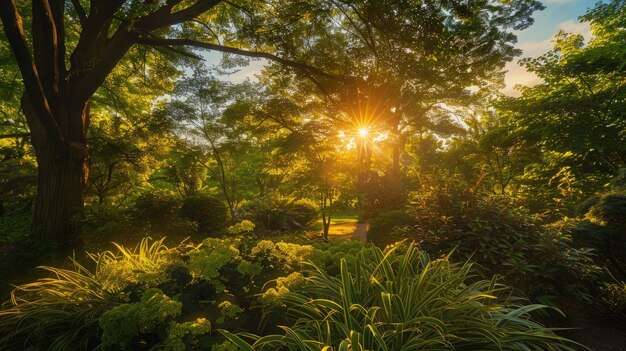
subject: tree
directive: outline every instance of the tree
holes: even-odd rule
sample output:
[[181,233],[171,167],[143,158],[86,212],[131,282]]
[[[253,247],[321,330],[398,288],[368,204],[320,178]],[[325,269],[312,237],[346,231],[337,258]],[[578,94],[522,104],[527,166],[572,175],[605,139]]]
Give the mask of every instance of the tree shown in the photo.
[[322,238],[328,242],[329,230],[333,215],[336,209],[336,203],[342,193],[348,193],[347,189],[352,185],[350,181],[350,173],[354,173],[353,164],[346,158],[347,149],[334,129],[333,125],[327,120],[320,119],[316,121],[311,121],[302,125],[298,129],[291,132],[283,141],[283,145],[280,152],[289,154],[293,160],[290,165],[291,170],[289,178],[294,184],[297,193],[315,199],[319,207],[322,221]]
[[[180,80],[171,96],[171,100],[165,108],[165,112],[175,125],[179,135],[195,146],[194,161],[198,167],[202,167],[217,184],[220,192],[228,205],[230,213],[234,216],[241,198],[241,191],[252,180],[263,189],[260,178],[264,168],[263,161],[260,152],[263,147],[263,126],[268,119],[258,116],[268,114],[262,110],[266,99],[262,98],[263,90],[261,86],[247,82],[239,84],[232,84],[220,81],[200,66],[194,71],[193,75]],[[253,162],[258,167],[249,167]]]
[[[518,98],[505,98],[498,105],[499,112],[510,117],[510,138],[516,138],[529,145],[535,145],[540,152],[538,161],[527,166],[524,177],[535,185],[531,190],[531,195],[544,204],[553,200],[560,202],[565,201],[570,208],[585,197],[584,193],[592,193],[600,189],[618,170],[626,165],[626,123],[624,117],[626,110],[626,51],[623,44],[626,38],[623,29],[626,24],[626,6],[624,0],[615,0],[605,4],[600,3],[580,19],[591,23],[593,37],[586,45],[581,35],[560,33],[556,36],[553,49],[540,57],[522,60],[526,68],[540,77],[543,82],[535,86],[521,88],[522,95]],[[545,196],[538,194],[540,188],[544,188]]]
[[[360,43],[371,45],[382,42],[394,43],[393,48],[385,48],[385,57],[394,61],[399,53],[406,52],[401,58],[409,57],[412,49],[423,64],[431,58],[444,57],[452,47],[460,53],[456,71],[467,75],[469,67],[463,60],[480,59],[474,53],[485,51],[511,53],[514,36],[497,28],[522,28],[529,24],[531,12],[541,6],[534,0],[505,1],[474,6],[454,2],[389,0],[380,2],[360,1],[328,1],[294,2],[272,1],[168,0],[164,2],[112,0],[71,1],[71,6],[63,0],[33,1],[30,9],[33,27],[30,33],[25,33],[15,0],[1,0],[0,14],[7,39],[15,56],[25,87],[22,105],[27,118],[38,165],[38,192],[33,224],[35,238],[51,240],[65,240],[73,233],[72,218],[80,214],[83,204],[84,189],[89,175],[89,153],[87,142],[91,99],[129,50],[137,45],[148,45],[190,56],[182,47],[191,46],[233,54],[272,60],[289,67],[312,79],[354,82],[350,75],[359,73],[358,64],[349,69],[327,63],[344,61],[342,53],[353,29],[370,31]],[[405,68],[438,80],[434,69],[398,60]],[[447,28],[464,28],[465,36],[458,41],[446,37]],[[310,50],[327,56],[326,65],[318,65]],[[490,54],[481,57],[491,61]]]
[[[350,84],[326,84],[317,80],[300,89],[312,91],[312,87],[321,88],[330,110],[335,110],[335,118],[355,129],[386,130],[387,134],[386,147],[389,151],[389,166],[385,171],[389,185],[388,192],[398,191],[400,186],[401,159],[408,127],[412,130],[438,129],[442,115],[440,105],[463,103],[474,95],[475,90],[492,89],[502,82],[504,64],[520,52],[512,46],[516,39],[507,29],[523,29],[532,23],[531,12],[542,8],[538,2],[529,1],[506,3],[494,2],[488,6],[483,2],[399,1],[384,0],[363,2],[345,1],[330,1],[342,16],[342,21],[333,21],[331,10],[323,13],[307,24],[287,29],[296,31],[307,45],[292,44],[290,48],[299,56],[308,57],[326,71],[338,71],[351,72],[362,79],[355,80]],[[366,166],[370,159],[365,151],[360,159]],[[315,40],[308,40],[308,33],[316,33]],[[343,50],[346,58],[336,55]],[[253,33],[264,29],[259,25]]]

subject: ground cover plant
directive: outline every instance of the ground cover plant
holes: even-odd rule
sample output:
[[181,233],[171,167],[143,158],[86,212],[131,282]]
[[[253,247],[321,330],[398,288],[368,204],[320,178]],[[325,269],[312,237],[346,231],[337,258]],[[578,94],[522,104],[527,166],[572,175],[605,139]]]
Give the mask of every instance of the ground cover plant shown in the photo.
[[[279,301],[292,324],[281,327],[284,333],[260,336],[248,334],[235,335],[221,330],[231,341],[245,350],[277,349],[282,350],[372,350],[448,349],[515,350],[533,349],[550,350],[574,350],[578,345],[557,335],[528,317],[531,312],[546,307],[539,305],[518,305],[521,301],[510,295],[507,287],[500,285],[494,280],[474,280],[471,264],[454,265],[447,258],[432,260],[413,244],[400,245],[384,251],[377,249],[360,251],[352,262],[341,258],[339,275],[329,275],[324,269],[312,264],[304,272],[303,282],[291,281],[287,286],[290,290],[282,294]],[[243,338],[252,339],[253,344],[247,343]]]
[[[483,349],[523,349],[533,347],[548,350],[572,350],[577,345],[529,318],[532,311],[546,306],[524,304],[523,300],[510,296],[510,289],[492,280],[476,280],[471,264],[453,264],[446,258],[433,260],[413,244],[401,243],[385,251],[356,242],[339,242],[334,244],[302,245],[264,240],[245,242],[242,238],[209,239],[197,246],[187,245],[169,249],[160,241],[145,240],[133,250],[117,245],[115,250],[90,255],[94,268],[90,270],[72,258],[72,269],[42,267],[51,276],[17,287],[1,312],[0,343],[3,349],[38,347],[51,350],[89,349],[126,350],[142,348],[179,350],[194,349],[217,350],[244,343],[238,334],[250,339],[252,332],[264,332],[253,348],[275,347],[317,349],[325,347],[403,349],[409,345],[436,348],[479,347]],[[281,323],[295,323],[285,327],[286,335],[269,334]]]

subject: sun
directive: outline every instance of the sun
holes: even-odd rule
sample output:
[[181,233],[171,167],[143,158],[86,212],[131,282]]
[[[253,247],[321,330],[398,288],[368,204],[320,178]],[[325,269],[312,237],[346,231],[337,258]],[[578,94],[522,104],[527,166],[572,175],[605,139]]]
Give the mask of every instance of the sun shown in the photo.
[[368,129],[366,128],[362,128],[358,130],[358,132],[361,137],[365,137],[368,133]]

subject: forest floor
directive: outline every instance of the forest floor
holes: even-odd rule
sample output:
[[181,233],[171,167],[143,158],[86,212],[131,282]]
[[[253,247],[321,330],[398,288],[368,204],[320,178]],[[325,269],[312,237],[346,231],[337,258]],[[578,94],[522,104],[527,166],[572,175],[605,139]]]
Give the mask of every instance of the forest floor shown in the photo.
[[[369,223],[360,223],[355,216],[339,216],[332,219],[329,231],[329,237],[340,239],[354,239],[364,243],[366,241],[367,231],[369,227]],[[311,231],[322,231],[322,221],[319,220],[308,228]]]
[[574,316],[565,326],[569,330],[564,330],[561,334],[578,342],[584,345],[593,351],[626,351],[626,326],[619,320],[613,320],[604,316],[599,316],[588,313],[589,315]]

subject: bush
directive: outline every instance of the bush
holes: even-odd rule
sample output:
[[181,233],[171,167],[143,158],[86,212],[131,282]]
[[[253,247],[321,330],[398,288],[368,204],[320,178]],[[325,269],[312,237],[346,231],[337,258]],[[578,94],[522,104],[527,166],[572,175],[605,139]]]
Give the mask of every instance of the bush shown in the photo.
[[415,218],[403,210],[392,210],[380,214],[371,221],[367,234],[367,240],[382,248],[403,239],[405,236],[394,228],[410,227],[416,224]]
[[596,250],[598,263],[610,267],[613,272],[619,275],[622,279],[626,278],[626,230],[626,191],[618,192],[615,191],[593,197],[580,205],[581,215],[573,220],[567,220],[562,224],[571,235],[575,246],[592,248]]
[[[0,279],[0,285],[5,285],[5,279],[22,274],[26,268],[35,266],[39,262],[45,259],[49,259],[51,255],[58,249],[58,245],[45,241],[31,239],[30,234],[32,215],[31,210],[19,209],[15,209],[0,216],[0,272],[4,273]],[[0,293],[4,293],[4,286],[0,287]]]
[[244,203],[240,209],[241,217],[252,221],[259,228],[267,230],[279,230],[283,231],[303,229],[317,219],[317,208],[312,202],[305,200],[300,200],[294,201],[288,198],[273,196],[267,196]]
[[604,225],[616,228],[622,228],[626,227],[626,193],[609,193],[601,195],[596,203],[590,207],[588,212],[585,215],[589,218]]
[[178,210],[180,207],[180,201],[174,196],[166,192],[155,191],[144,193],[138,196],[134,203],[133,210],[135,219],[146,221],[153,226],[160,226],[169,224],[176,220],[178,216]]
[[451,180],[423,180],[421,190],[412,195],[412,211],[415,221],[413,226],[394,230],[395,235],[417,241],[432,254],[441,255],[453,252],[453,259],[460,261],[470,260],[478,264],[478,271],[485,277],[501,275],[506,283],[526,292],[531,297],[541,297],[543,302],[557,296],[561,298],[560,303],[590,302],[600,271],[593,261],[590,250],[573,248],[570,238],[559,233],[558,229],[546,226],[522,208],[517,208],[505,198],[481,195],[475,191]]
[[244,220],[229,227],[228,226],[227,232],[230,234],[236,234],[249,233],[254,231],[255,225],[254,223],[248,220]]
[[118,252],[107,252],[90,256],[96,264],[95,271],[91,271],[71,258],[72,269],[64,269],[52,267],[40,267],[52,274],[53,278],[42,278],[35,282],[18,286],[12,293],[10,304],[8,308],[0,310],[0,345],[6,349],[24,349],[28,348],[70,350],[91,349],[99,343],[99,332],[98,319],[103,313],[128,300],[129,296],[123,292],[131,284],[157,284],[166,279],[166,267],[172,263],[170,253],[160,240],[151,244],[145,239],[137,248],[131,250],[118,246]]
[[147,289],[143,294],[140,301],[132,303],[122,304],[102,314],[99,324],[102,330],[102,348],[106,350],[113,350],[118,349],[122,350],[142,348],[143,341],[153,336],[156,330],[165,330],[166,337],[161,344],[159,349],[187,351],[192,345],[198,344],[193,336],[207,334],[210,330],[211,324],[204,318],[199,318],[192,322],[178,323],[174,319],[182,313],[182,303],[174,300],[157,288]]
[[626,313],[626,284],[623,282],[617,282],[615,283],[605,283],[601,290],[601,297],[602,299],[612,312],[619,313],[623,314]]
[[[264,296],[276,308],[285,310],[289,325],[281,327],[285,334],[258,336],[250,334],[236,335],[224,330],[220,331],[233,343],[246,350],[391,350],[416,349],[519,350],[574,350],[576,343],[556,335],[553,331],[532,320],[529,313],[546,307],[539,305],[520,305],[517,299],[508,296],[508,289],[491,280],[474,280],[471,264],[455,265],[445,259],[430,260],[427,255],[411,245],[406,248],[395,248],[384,251],[378,249],[358,254],[353,266],[341,258],[339,276],[331,276],[319,267],[313,266],[296,276],[292,275],[276,282],[276,288],[270,288]],[[254,345],[247,343],[243,338],[252,340]]]
[[198,232],[205,235],[214,234],[225,228],[227,217],[227,208],[221,200],[215,197],[207,196],[191,196],[184,199],[181,209],[181,213],[182,217],[195,222],[198,224]]
[[130,238],[135,239],[138,234],[141,237],[147,234],[140,225],[145,222],[142,215],[138,215],[134,217],[140,217],[143,219],[137,219],[138,225],[133,225],[133,213],[125,209],[120,209],[99,205],[93,205],[85,208],[84,217],[81,224],[81,230],[85,242],[89,242],[90,244],[107,243],[120,240],[122,238]]
[[[162,240],[155,242],[145,239],[134,250],[117,245],[115,250],[91,255],[93,270],[72,259],[73,269],[44,267],[51,276],[18,287],[0,312],[0,349],[46,349],[69,350],[112,349],[158,349],[177,350],[200,349],[230,350],[237,348],[214,329],[220,328],[233,332],[255,330],[268,334],[278,332],[277,325],[292,325],[300,307],[306,314],[317,305],[318,313],[329,313],[332,330],[330,337],[335,347],[352,330],[371,340],[365,318],[373,318],[372,323],[383,335],[384,342],[395,347],[400,334],[389,332],[402,327],[402,333],[450,343],[460,348],[464,345],[469,349],[488,349],[495,344],[494,338],[502,338],[501,345],[505,350],[514,330],[520,342],[534,340],[538,350],[552,333],[527,319],[526,312],[536,306],[517,307],[504,300],[491,297],[509,295],[507,290],[490,281],[476,281],[469,264],[457,266],[445,260],[429,261],[424,253],[406,245],[384,252],[371,245],[364,246],[356,241],[304,245],[266,240],[255,241],[247,237],[208,238],[199,246],[188,244],[172,249],[165,247]],[[351,329],[344,332],[334,327],[343,322],[334,306],[350,306]],[[464,344],[461,338],[451,338],[452,333],[467,338],[476,344]],[[296,322],[295,331],[312,332]],[[560,339],[556,339],[550,349],[559,349]],[[294,297],[305,298],[294,308]],[[522,320],[526,322],[524,331],[518,329]]]
[[117,208],[101,205],[93,205],[86,207],[84,217],[81,223],[82,238],[84,242],[89,242],[91,249],[101,249],[110,242],[117,242],[125,244],[133,244],[139,242],[146,236],[155,237],[167,236],[170,243],[177,243],[196,230],[196,224],[182,218],[179,214],[180,203],[179,199],[168,193],[162,192],[153,192],[139,195],[130,208]]
[[311,224],[317,219],[318,213],[318,209],[315,203],[309,200],[302,199],[289,203],[286,207],[288,221],[291,222],[291,226],[297,229],[300,229],[306,227]]

